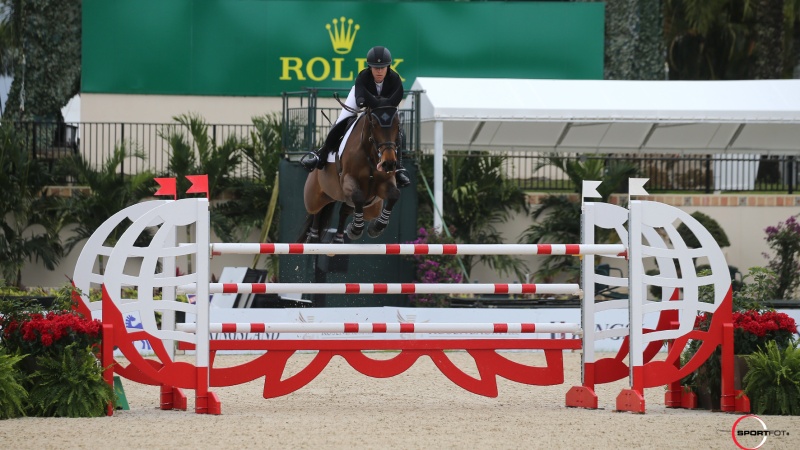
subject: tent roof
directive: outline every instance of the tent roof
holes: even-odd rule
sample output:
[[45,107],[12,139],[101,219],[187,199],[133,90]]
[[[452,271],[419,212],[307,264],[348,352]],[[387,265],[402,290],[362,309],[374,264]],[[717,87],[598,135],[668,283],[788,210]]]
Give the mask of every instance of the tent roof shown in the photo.
[[551,80],[531,79],[468,79],[419,77],[411,89],[420,92],[421,145],[425,148],[434,148],[434,122],[443,121],[443,146],[449,149],[522,149],[569,152],[660,152],[743,153],[796,152],[800,147],[800,80],[688,81]]

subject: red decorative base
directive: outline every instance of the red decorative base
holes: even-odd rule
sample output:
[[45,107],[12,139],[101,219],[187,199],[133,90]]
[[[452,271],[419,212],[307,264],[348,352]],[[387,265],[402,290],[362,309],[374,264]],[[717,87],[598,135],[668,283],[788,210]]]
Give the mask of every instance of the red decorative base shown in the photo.
[[677,388],[668,390],[665,394],[665,406],[668,408],[697,409],[697,397],[695,393],[679,385]]
[[221,403],[217,395],[212,392],[207,392],[207,395],[197,395],[195,403],[195,413],[200,414],[204,414],[221,415]]
[[620,412],[624,411],[645,414],[645,402],[643,394],[633,389],[624,389],[618,396],[616,400],[616,411]]
[[598,409],[598,398],[593,389],[583,386],[574,386],[566,393],[566,407],[574,407],[590,409]]
[[177,409],[185,411],[187,408],[187,397],[180,388],[164,385],[161,386],[160,403],[160,409],[165,410]]

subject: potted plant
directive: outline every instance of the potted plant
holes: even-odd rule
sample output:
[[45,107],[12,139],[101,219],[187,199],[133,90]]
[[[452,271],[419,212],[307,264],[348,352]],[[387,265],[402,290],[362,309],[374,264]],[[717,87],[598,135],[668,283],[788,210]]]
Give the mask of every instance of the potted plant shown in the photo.
[[[793,345],[797,326],[793,318],[783,313],[767,309],[760,306],[769,296],[773,289],[771,281],[775,276],[769,269],[759,268],[752,268],[748,276],[753,278],[752,283],[745,283],[742,289],[734,295],[734,311],[732,315],[734,330],[735,375],[734,380],[734,389],[739,390],[743,389],[743,379],[748,370],[746,356],[767,349],[767,342],[773,342],[782,350]],[[721,353],[719,347],[698,370],[684,379],[682,384],[696,393],[698,397],[698,406],[710,409],[718,409],[721,389]],[[708,331],[713,314],[703,313],[698,315],[695,321],[695,329]],[[700,346],[701,342],[691,341],[681,358],[684,363],[691,359]],[[706,292],[701,291],[701,301],[705,299]]]
[[97,356],[101,339],[101,325],[99,321],[84,317],[70,307],[72,288],[66,287],[60,291],[53,308],[49,310],[34,302],[20,302],[9,299],[0,300],[0,350],[7,355],[15,355],[11,364],[19,374],[25,392],[24,411],[25,415],[68,417],[93,417],[103,415],[108,405],[115,401],[115,391],[102,379],[102,368],[99,364]]
[[749,368],[744,380],[744,389],[751,402],[753,413],[757,414],[794,415],[800,415],[800,348],[797,341],[782,349],[775,341],[768,341],[764,348],[760,349],[745,357]]

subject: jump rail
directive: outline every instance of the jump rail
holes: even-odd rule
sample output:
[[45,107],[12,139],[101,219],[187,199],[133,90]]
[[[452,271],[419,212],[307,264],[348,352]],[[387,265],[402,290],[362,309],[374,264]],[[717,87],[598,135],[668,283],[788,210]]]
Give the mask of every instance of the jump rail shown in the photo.
[[[582,334],[580,325],[572,323],[210,323],[208,332],[217,333],[432,333],[476,333],[499,334],[568,333],[578,335]],[[180,331],[194,333],[197,328],[195,323],[177,324],[176,329]]]
[[304,254],[392,255],[555,255],[572,255],[576,256],[592,254],[626,256],[626,247],[621,244],[343,244],[265,243],[261,244],[239,243],[212,243],[211,248],[212,255],[233,254],[273,254],[277,255]]
[[[282,293],[333,294],[535,294],[558,295],[579,295],[581,290],[578,284],[460,284],[433,283],[427,284],[405,283],[318,283],[314,284],[302,283],[209,283],[209,294],[220,293],[230,294],[235,293]],[[182,285],[178,290],[187,293],[196,293],[196,285]]]

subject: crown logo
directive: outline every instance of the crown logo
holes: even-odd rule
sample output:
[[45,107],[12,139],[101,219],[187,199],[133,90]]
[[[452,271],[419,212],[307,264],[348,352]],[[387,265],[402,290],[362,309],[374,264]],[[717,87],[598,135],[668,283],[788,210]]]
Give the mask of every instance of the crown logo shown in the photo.
[[353,25],[353,19],[346,19],[344,16],[339,19],[334,18],[332,21],[333,25],[327,23],[326,25],[334,50],[338,54],[346,54],[351,51],[357,32],[361,26],[357,24]]

